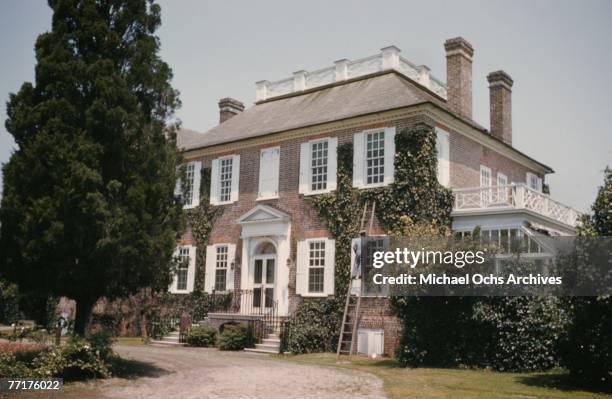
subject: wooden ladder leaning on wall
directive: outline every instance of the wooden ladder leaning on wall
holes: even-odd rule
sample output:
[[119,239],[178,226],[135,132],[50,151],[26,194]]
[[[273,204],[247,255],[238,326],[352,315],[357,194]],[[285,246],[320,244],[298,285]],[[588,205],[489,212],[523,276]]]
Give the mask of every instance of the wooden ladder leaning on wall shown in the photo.
[[[355,347],[357,331],[357,327],[359,322],[359,313],[361,301],[361,287],[354,296],[352,293],[353,282],[362,277],[360,275],[354,276],[352,271],[353,265],[351,265],[351,273],[348,285],[344,310],[337,349],[337,357],[344,355],[352,356],[355,352]],[[376,201],[366,201],[362,212],[359,231],[361,237],[369,235],[372,229],[376,205]],[[356,254],[356,256],[361,256],[361,254]]]

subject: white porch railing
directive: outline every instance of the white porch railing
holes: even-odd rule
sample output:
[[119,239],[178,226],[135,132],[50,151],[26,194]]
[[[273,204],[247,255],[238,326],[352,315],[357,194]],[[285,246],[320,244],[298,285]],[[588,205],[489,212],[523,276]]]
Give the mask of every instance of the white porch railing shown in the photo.
[[523,184],[511,185],[456,189],[454,190],[455,198],[454,211],[468,211],[504,209],[526,209],[573,227],[577,225],[581,213],[572,208],[550,198],[550,196],[530,188]]

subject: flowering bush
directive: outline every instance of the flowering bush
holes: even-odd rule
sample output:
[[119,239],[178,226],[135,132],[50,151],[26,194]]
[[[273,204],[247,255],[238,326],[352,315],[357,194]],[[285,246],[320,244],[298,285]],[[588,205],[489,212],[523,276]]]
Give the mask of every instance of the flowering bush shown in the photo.
[[75,339],[64,346],[58,347],[54,347],[45,352],[34,360],[33,365],[35,374],[46,377],[61,377],[67,380],[77,380],[100,377],[105,378],[110,376],[110,372],[107,365],[101,357],[99,352],[90,342],[80,339]]

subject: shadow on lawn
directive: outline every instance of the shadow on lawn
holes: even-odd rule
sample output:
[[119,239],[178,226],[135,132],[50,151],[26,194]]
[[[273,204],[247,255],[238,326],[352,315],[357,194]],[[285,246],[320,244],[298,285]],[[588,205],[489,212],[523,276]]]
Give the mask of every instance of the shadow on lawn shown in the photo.
[[518,378],[518,382],[529,386],[560,390],[563,391],[584,391],[601,394],[612,394],[612,386],[599,385],[599,386],[580,384],[573,380],[568,373],[559,373],[557,374],[545,373],[534,374]]
[[114,377],[129,379],[134,379],[144,377],[157,378],[173,373],[151,363],[117,357],[112,359],[111,363]]

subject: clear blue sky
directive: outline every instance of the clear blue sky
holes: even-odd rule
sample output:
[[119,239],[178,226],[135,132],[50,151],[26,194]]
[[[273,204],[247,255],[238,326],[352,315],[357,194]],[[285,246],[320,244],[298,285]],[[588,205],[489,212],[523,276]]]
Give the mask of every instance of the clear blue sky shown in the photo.
[[[330,65],[335,60],[343,58],[353,59],[376,53],[382,47],[393,44],[402,49],[402,54],[415,63],[428,65],[435,76],[445,80],[444,39],[462,35],[474,45],[474,119],[485,126],[489,125],[487,73],[502,68],[514,78],[513,105],[514,146],[555,169],[556,173],[547,177],[554,198],[583,211],[588,209],[603,178],[602,172],[607,163],[612,166],[612,50],[612,1],[432,1],[274,1],[161,1],[163,25],[159,32],[162,44],[162,55],[175,71],[174,86],[180,90],[183,106],[177,113],[185,126],[202,132],[215,125],[218,119],[217,100],[230,95],[251,105],[255,97],[255,80],[288,78],[297,69],[311,70]],[[49,29],[51,14],[45,1],[4,0],[0,6],[0,97],[5,103],[9,92],[17,91],[23,81],[32,81],[35,61],[33,47],[38,34]],[[0,162],[7,162],[14,145],[3,123],[0,129]],[[0,120],[6,119],[5,107],[0,105]]]

